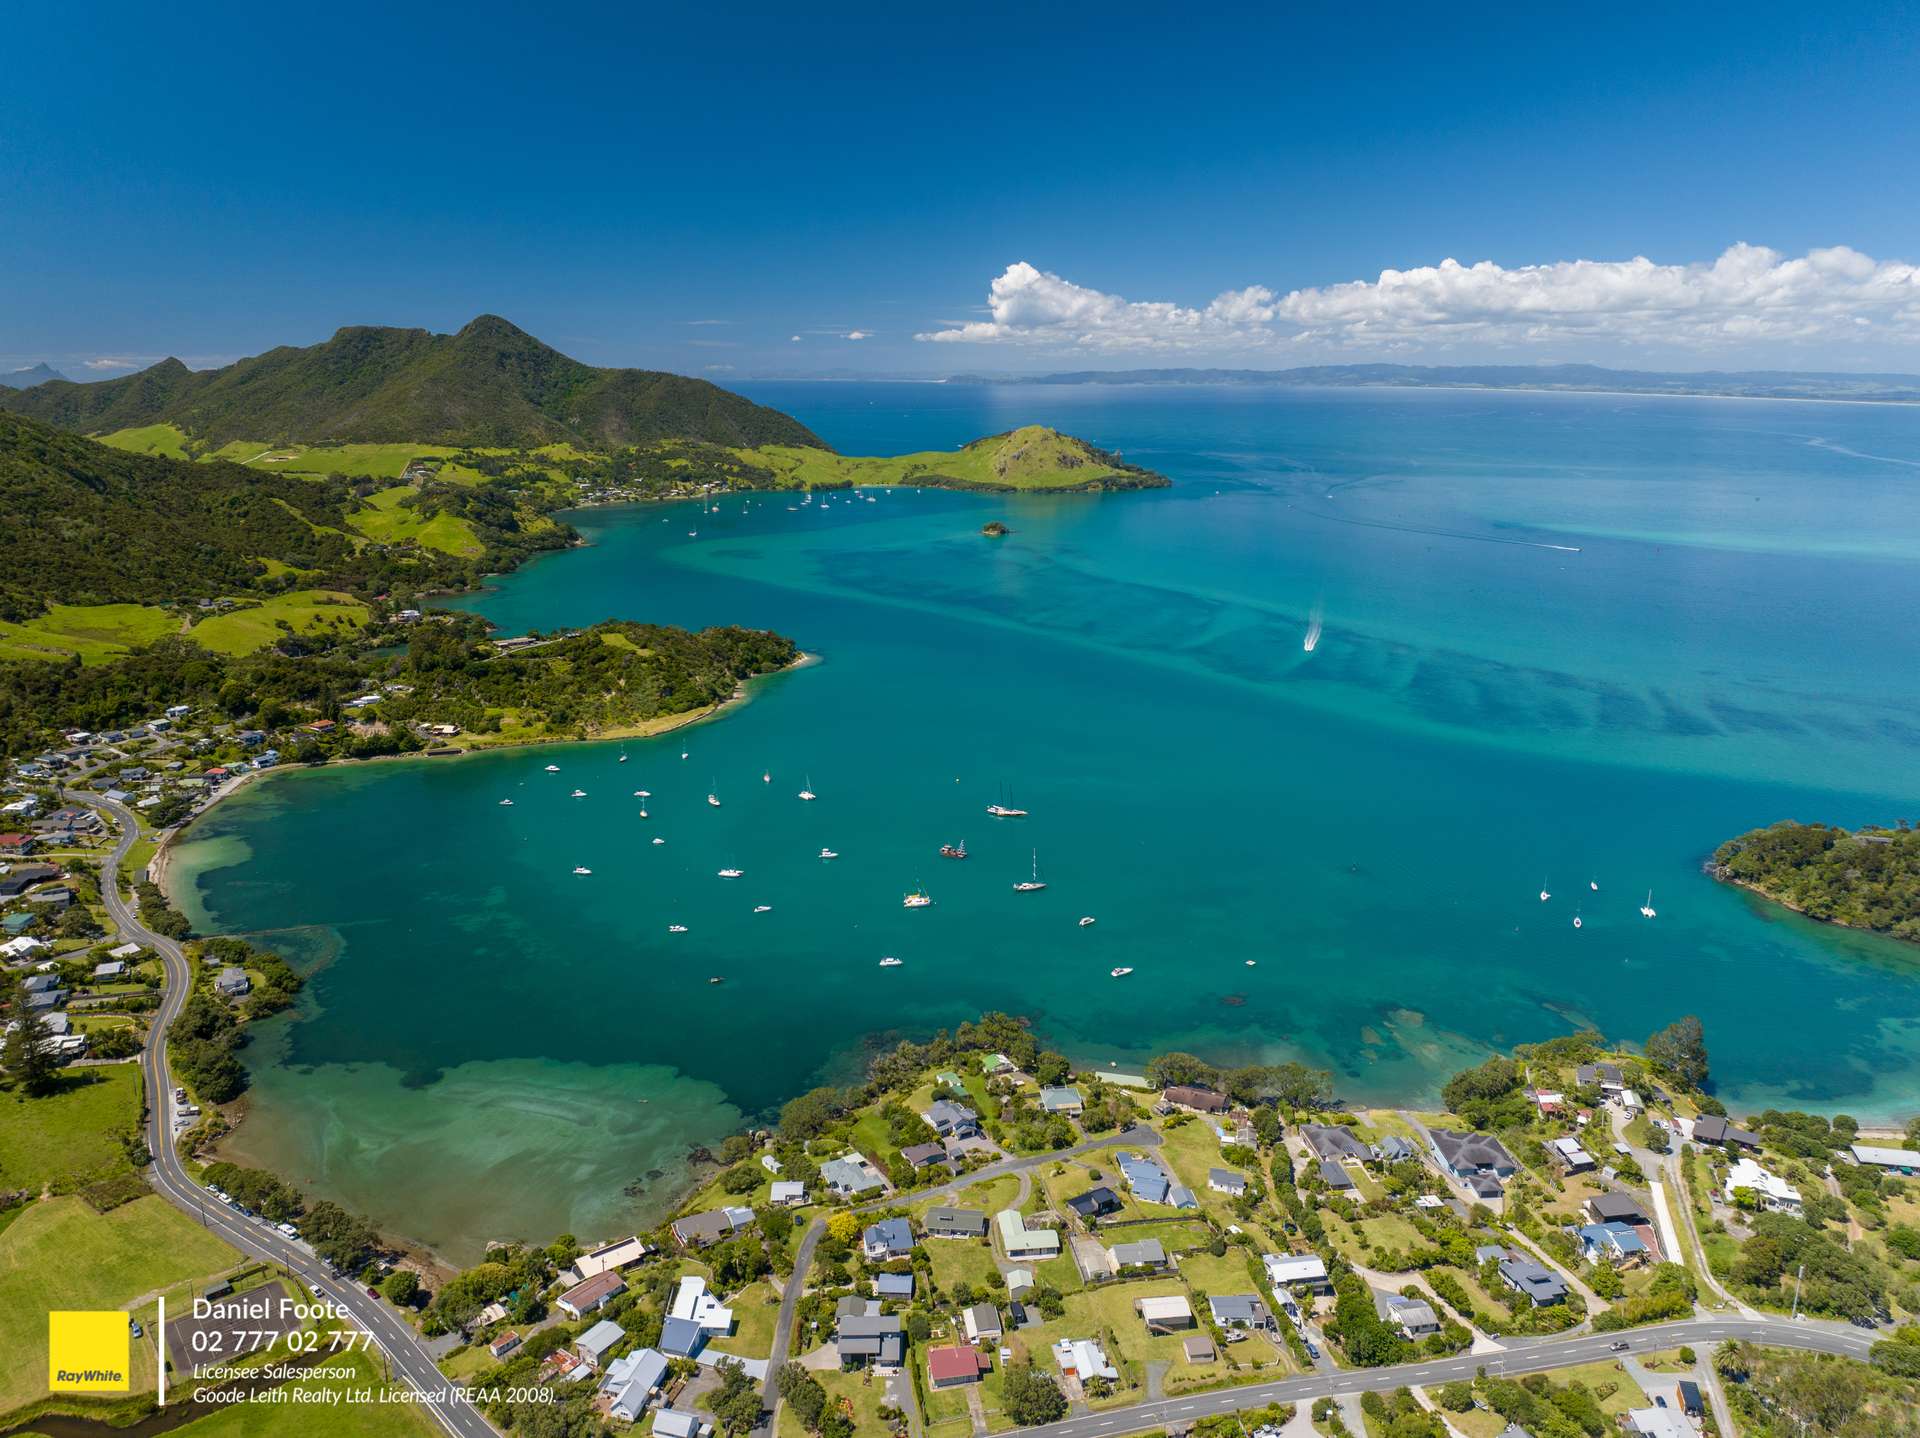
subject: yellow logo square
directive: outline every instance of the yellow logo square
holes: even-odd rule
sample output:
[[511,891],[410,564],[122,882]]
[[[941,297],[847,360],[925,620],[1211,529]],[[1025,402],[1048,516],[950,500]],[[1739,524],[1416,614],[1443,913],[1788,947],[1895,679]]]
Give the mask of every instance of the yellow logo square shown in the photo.
[[49,1313],[49,1390],[56,1392],[125,1392],[130,1390],[130,1328],[127,1314],[119,1311],[54,1311]]

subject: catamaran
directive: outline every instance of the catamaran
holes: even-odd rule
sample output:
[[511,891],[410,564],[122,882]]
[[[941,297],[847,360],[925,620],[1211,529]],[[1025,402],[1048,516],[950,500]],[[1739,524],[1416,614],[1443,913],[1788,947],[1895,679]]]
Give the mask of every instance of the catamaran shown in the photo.
[[1651,903],[1651,891],[1649,889],[1645,903],[1640,907],[1640,912],[1646,919],[1652,919],[1656,917],[1656,911]]
[[1044,889],[1047,885],[1042,881],[1038,881],[1037,870],[1037,848],[1033,851],[1032,870],[1032,876],[1030,880],[1017,882],[1012,886],[1014,892],[1021,893],[1038,891]]
[[930,906],[933,902],[930,896],[922,890],[916,890],[907,894],[903,898],[903,908],[916,908]]
[[796,796],[803,801],[814,801],[818,797],[811,787],[810,776],[808,774],[804,788]]

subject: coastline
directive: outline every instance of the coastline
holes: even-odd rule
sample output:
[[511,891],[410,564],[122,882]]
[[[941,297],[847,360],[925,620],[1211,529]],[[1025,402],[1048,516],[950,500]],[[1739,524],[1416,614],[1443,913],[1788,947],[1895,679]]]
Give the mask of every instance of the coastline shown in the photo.
[[1812,922],[1858,934],[1873,936],[1906,946],[1913,951],[1916,959],[1920,959],[1920,940],[1911,939],[1887,930],[1866,927],[1816,915],[1754,883],[1724,875],[1712,863],[1704,865],[1704,871],[1717,882],[1753,895]]

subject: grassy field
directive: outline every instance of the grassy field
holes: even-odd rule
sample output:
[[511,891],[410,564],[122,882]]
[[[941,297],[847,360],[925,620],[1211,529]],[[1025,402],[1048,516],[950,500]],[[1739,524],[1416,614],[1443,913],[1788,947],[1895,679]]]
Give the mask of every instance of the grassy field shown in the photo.
[[928,1239],[923,1246],[932,1259],[933,1281],[942,1292],[950,1293],[956,1285],[964,1281],[977,1291],[983,1290],[998,1270],[992,1252],[985,1241],[969,1239]]
[[42,1098],[30,1098],[16,1090],[0,1094],[0,1187],[39,1190],[52,1186],[63,1192],[130,1169],[120,1136],[137,1129],[142,1103],[142,1084],[138,1065],[127,1064],[64,1070],[60,1090]]
[[707,1345],[715,1351],[762,1359],[770,1355],[780,1300],[769,1284],[763,1281],[754,1283],[730,1299],[728,1304],[735,1316],[735,1331],[730,1336],[713,1338]]
[[375,541],[388,544],[409,542],[460,557],[475,557],[483,551],[483,544],[466,521],[450,514],[440,513],[423,516],[418,510],[404,506],[401,502],[417,492],[410,484],[368,495],[364,507],[351,514],[347,521],[355,531]]
[[179,621],[162,608],[135,604],[110,604],[89,606],[52,605],[46,613],[23,622],[0,622],[0,658],[62,660],[76,655],[85,663],[103,663],[178,630]]
[[176,459],[188,459],[185,446],[186,436],[175,426],[169,423],[159,423],[122,430],[100,437],[100,442],[114,448],[134,453],[159,456]]
[[[878,1434],[887,1430],[878,1415],[886,1394],[884,1380],[873,1378],[868,1370],[849,1373],[825,1371],[814,1375],[826,1389],[829,1403],[850,1408],[856,1435]],[[806,1438],[806,1432],[790,1404],[781,1406],[778,1422],[778,1438]]]
[[956,451],[921,452],[889,457],[841,456],[823,450],[773,445],[734,451],[741,459],[775,473],[783,486],[793,488],[945,484],[961,487],[1006,491],[1050,491],[1140,486],[1139,472],[1131,472],[1096,458],[1086,443],[1035,424],[1001,435],[976,440]]
[[51,1308],[98,1309],[126,1308],[156,1290],[223,1270],[239,1262],[241,1256],[155,1194],[99,1215],[75,1196],[35,1202],[0,1234],[0,1413],[33,1401],[45,1395],[47,1368],[47,1313]]
[[[236,1405],[173,1430],[184,1438],[276,1438],[294,1432],[305,1438],[420,1438],[441,1432],[423,1404],[335,1403],[301,1402],[297,1407],[282,1403],[253,1402]],[[329,1357],[321,1367],[327,1376],[306,1376],[285,1386],[290,1389],[308,1390],[366,1388],[382,1388],[380,1361],[361,1352]]]
[[337,591],[300,590],[274,597],[252,607],[236,609],[198,622],[188,636],[209,650],[230,655],[246,654],[273,644],[283,632],[278,626],[283,619],[295,632],[306,633],[328,628],[363,628],[370,614],[366,606]]

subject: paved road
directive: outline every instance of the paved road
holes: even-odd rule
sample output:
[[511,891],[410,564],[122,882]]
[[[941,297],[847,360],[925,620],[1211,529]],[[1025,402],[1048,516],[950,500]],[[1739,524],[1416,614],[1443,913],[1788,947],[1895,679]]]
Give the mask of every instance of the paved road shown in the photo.
[[160,1194],[237,1249],[296,1274],[316,1294],[343,1308],[385,1355],[396,1378],[426,1397],[419,1404],[456,1438],[495,1438],[496,1430],[436,1366],[413,1333],[383,1302],[368,1297],[365,1290],[332,1275],[306,1248],[290,1242],[267,1222],[248,1218],[213,1197],[192,1179],[179,1159],[168,1131],[169,1094],[173,1085],[166,1062],[166,1030],[191,991],[191,965],[180,945],[145,928],[120,887],[120,869],[139,831],[135,815],[124,806],[87,793],[67,792],[65,798],[105,812],[118,822],[122,835],[101,868],[102,896],[121,936],[156,950],[162,958],[168,979],[141,1061],[149,1100],[147,1143],[154,1160],[148,1176]]
[[1144,1429],[1187,1424],[1198,1418],[1279,1402],[1309,1402],[1324,1395],[1351,1395],[1370,1390],[1387,1391],[1405,1385],[1430,1385],[1473,1376],[1481,1366],[1495,1376],[1541,1371],[1616,1358],[1610,1344],[1624,1340],[1638,1353],[1687,1344],[1707,1346],[1737,1338],[1864,1359],[1876,1335],[1835,1325],[1769,1320],[1708,1319],[1684,1321],[1632,1330],[1624,1334],[1585,1335],[1556,1339],[1497,1355],[1469,1355],[1398,1366],[1320,1374],[1147,1403],[1069,1418],[1053,1424],[1021,1430],[1022,1438],[1110,1438]]

